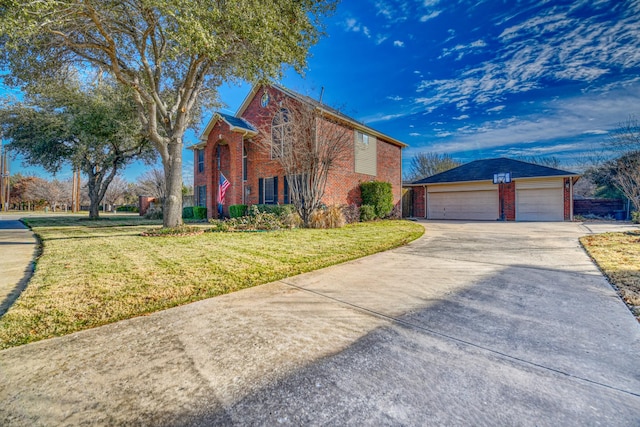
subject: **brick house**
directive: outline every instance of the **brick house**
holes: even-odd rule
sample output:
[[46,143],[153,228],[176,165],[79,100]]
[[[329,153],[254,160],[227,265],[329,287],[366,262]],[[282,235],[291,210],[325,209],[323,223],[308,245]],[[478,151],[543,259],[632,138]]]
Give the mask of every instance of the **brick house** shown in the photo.
[[580,177],[577,173],[506,158],[496,158],[473,161],[450,170],[405,185],[411,192],[411,214],[416,217],[437,220],[495,220],[500,219],[508,221],[571,221],[573,217],[573,187]]
[[218,195],[221,173],[229,182],[223,205],[223,216],[228,215],[228,206],[236,204],[287,204],[291,200],[286,177],[278,160],[257,143],[264,133],[273,131],[273,123],[277,127],[276,115],[281,112],[283,103],[297,102],[304,103],[320,110],[324,117],[348,129],[353,135],[353,147],[335,170],[330,171],[323,199],[325,205],[361,204],[359,183],[376,180],[391,182],[395,206],[401,204],[402,180],[402,149],[407,145],[379,132],[315,100],[279,86],[260,85],[253,88],[244,101],[235,116],[216,112],[203,132],[199,143],[189,147],[194,153],[194,187],[195,205],[206,207],[209,218],[218,216]]

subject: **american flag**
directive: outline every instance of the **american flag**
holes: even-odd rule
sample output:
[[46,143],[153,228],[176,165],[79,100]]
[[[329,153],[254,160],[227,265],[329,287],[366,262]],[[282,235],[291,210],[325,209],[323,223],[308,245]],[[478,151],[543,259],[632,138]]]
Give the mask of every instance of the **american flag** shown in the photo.
[[227,190],[230,186],[231,185],[224,175],[220,171],[219,188],[219,193],[218,202],[221,206],[224,202],[225,196]]

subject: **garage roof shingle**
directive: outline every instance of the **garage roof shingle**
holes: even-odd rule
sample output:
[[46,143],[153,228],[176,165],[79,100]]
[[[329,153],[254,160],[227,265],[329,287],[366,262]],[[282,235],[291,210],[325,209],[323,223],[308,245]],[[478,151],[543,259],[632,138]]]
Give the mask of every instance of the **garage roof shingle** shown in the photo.
[[447,171],[410,183],[413,184],[428,184],[458,182],[481,181],[492,180],[495,173],[511,172],[511,179],[562,176],[577,176],[578,174],[571,172],[526,162],[505,158],[493,158],[495,159],[476,160]]

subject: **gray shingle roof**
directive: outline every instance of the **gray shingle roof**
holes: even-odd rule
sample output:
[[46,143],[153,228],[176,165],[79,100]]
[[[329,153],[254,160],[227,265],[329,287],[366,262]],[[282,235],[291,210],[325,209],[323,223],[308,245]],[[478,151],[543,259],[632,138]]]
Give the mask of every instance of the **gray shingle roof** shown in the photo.
[[232,127],[243,129],[252,132],[257,132],[256,128],[248,122],[242,118],[237,117],[223,113],[217,112],[217,114],[224,120]]
[[457,182],[480,181],[493,180],[494,173],[511,172],[511,179],[526,178],[562,176],[577,176],[578,174],[558,169],[506,158],[496,158],[492,159],[477,160],[438,174],[416,181],[410,184],[428,184]]

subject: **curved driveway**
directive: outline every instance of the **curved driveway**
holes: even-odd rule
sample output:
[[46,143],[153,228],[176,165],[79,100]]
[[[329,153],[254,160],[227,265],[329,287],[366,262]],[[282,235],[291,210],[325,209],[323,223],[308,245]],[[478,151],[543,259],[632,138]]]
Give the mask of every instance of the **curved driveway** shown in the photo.
[[0,352],[0,425],[120,424],[135,425],[289,424],[294,425],[640,425],[640,326],[578,244],[577,238],[592,231],[577,223],[502,223],[426,222],[426,236],[405,247],[300,276],[100,328]]

